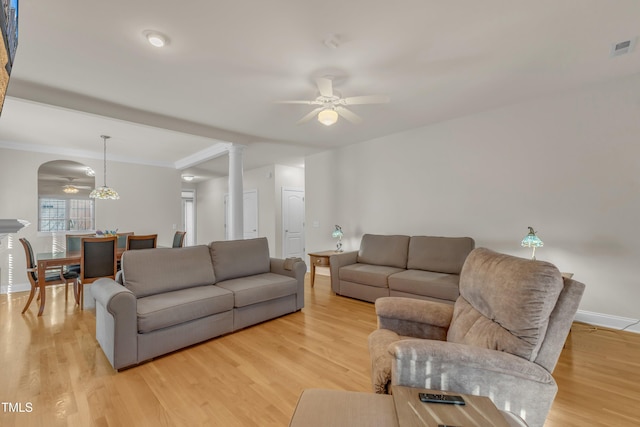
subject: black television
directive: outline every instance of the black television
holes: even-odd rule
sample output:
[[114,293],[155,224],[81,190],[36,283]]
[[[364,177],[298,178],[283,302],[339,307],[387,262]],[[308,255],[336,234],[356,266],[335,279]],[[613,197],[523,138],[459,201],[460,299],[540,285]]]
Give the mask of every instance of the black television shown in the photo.
[[2,34],[2,46],[0,46],[0,114],[1,114],[12,68],[18,43],[18,0],[0,0],[2,7],[0,13],[0,30]]

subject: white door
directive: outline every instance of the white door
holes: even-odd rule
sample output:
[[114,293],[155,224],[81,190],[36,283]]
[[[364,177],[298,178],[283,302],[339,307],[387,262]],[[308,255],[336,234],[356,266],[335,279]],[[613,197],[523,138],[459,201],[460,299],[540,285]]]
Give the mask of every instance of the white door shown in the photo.
[[258,238],[258,199],[257,190],[250,190],[244,193],[243,200],[243,229],[244,239]]
[[304,190],[297,189],[283,188],[282,193],[283,246],[283,257],[297,257],[304,258],[305,254],[304,233]]
[[[248,190],[243,193],[243,238],[246,239],[254,238],[258,237],[258,196],[257,189]],[[229,240],[228,215],[229,217],[228,206],[228,194],[225,194],[224,200],[225,208],[225,236],[227,240]]]

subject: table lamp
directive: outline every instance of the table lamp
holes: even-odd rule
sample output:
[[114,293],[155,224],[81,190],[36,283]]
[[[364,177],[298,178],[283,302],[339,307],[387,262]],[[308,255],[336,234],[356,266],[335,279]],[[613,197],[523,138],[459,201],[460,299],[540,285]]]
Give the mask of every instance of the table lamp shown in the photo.
[[523,239],[521,243],[521,247],[532,247],[532,260],[535,260],[535,249],[544,245],[542,240],[538,237],[537,237],[536,233],[533,228],[529,226],[529,232]]
[[338,238],[338,242],[337,245],[336,252],[342,252],[342,244],[341,240],[343,236],[343,232],[341,227],[339,225],[335,225],[335,228],[332,234],[333,239],[334,238]]

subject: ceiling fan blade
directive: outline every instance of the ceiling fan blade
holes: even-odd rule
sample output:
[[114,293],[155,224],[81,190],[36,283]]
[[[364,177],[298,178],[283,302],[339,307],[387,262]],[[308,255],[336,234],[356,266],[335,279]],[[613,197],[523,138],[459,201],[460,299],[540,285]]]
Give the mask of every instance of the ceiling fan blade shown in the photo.
[[362,122],[362,118],[356,114],[349,110],[343,107],[339,106],[338,105],[335,109],[336,111],[339,115],[352,123],[357,124]]
[[301,124],[306,122],[310,120],[320,112],[325,107],[320,107],[313,110],[299,120],[298,120],[297,124]]
[[332,97],[333,93],[332,80],[328,78],[324,77],[320,77],[316,79],[316,83],[318,87],[318,89],[321,95],[327,97]]
[[366,96],[357,96],[344,98],[345,105],[373,104],[389,103],[390,97],[386,95],[368,95]]
[[314,101],[304,100],[285,100],[283,101],[274,101],[275,103],[280,104],[300,104],[311,105],[315,102]]

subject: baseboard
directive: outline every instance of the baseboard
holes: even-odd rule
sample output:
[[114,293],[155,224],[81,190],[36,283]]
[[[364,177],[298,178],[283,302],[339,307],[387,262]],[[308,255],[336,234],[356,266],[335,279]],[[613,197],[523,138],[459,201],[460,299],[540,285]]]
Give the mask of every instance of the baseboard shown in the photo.
[[0,294],[4,294],[30,291],[31,287],[29,283],[16,283],[18,284],[5,285],[1,285],[0,288]]
[[[634,324],[640,319],[635,319],[600,313],[582,310],[578,310],[574,319],[573,320],[593,325],[605,327],[619,330],[626,327],[625,331],[640,333],[640,323]],[[6,285],[2,285],[0,288],[0,294],[29,291],[30,287],[30,283],[18,283],[20,284]],[[325,274],[327,273],[318,268],[316,273]]]
[[576,321],[619,330],[626,328],[625,331],[640,333],[640,323],[636,323],[639,319],[628,318],[582,310],[578,310],[574,319]]

